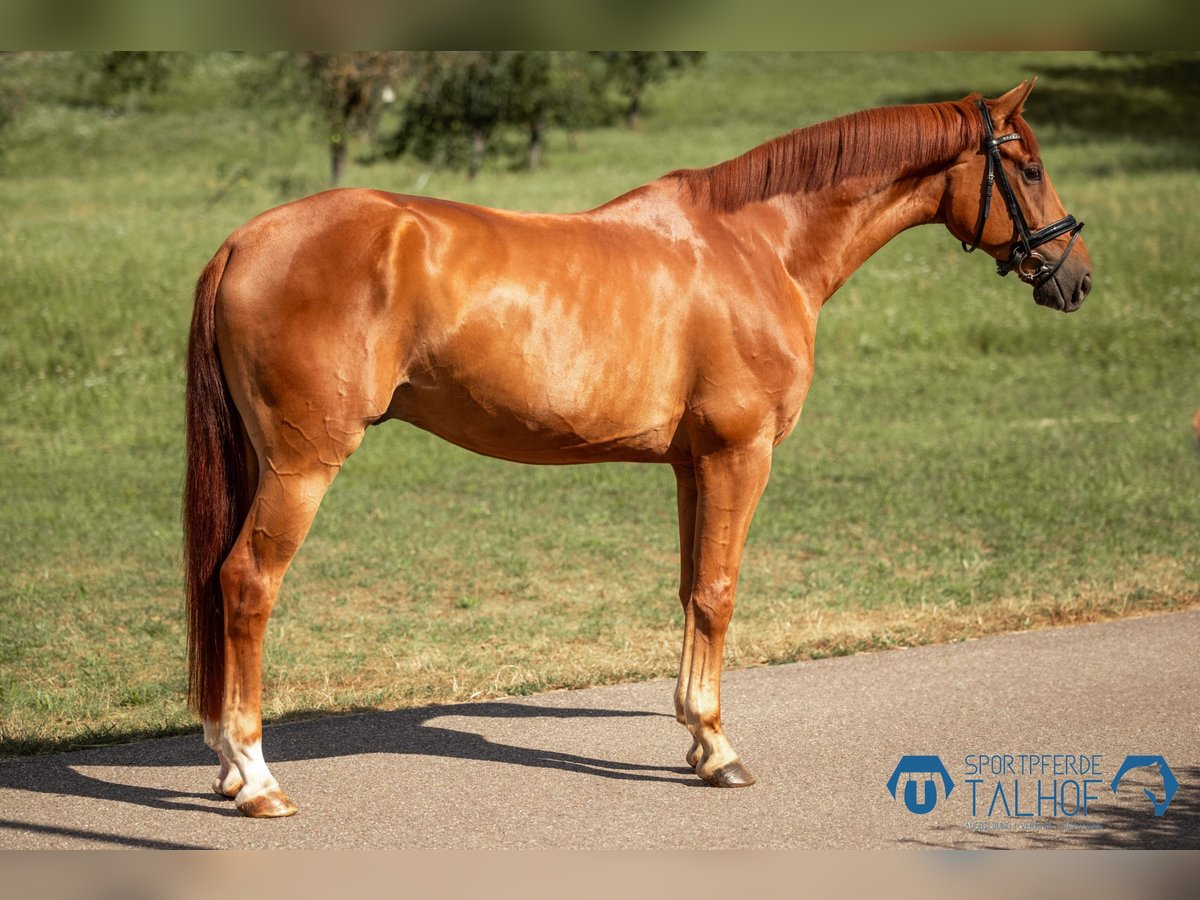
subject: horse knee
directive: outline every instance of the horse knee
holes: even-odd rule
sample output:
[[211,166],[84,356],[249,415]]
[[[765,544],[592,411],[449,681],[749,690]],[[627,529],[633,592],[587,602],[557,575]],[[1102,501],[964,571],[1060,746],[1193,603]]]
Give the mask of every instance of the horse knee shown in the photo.
[[692,595],[692,600],[697,626],[704,634],[723,633],[732,618],[734,599],[733,583],[725,578],[695,588]]

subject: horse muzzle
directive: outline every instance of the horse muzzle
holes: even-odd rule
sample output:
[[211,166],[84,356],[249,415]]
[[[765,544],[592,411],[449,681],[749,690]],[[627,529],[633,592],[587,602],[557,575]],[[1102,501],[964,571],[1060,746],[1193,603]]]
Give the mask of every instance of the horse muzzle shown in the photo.
[[[1033,295],[1036,303],[1047,308],[1069,313],[1078,310],[1091,290],[1092,282],[1090,267],[1084,261],[1074,265],[1069,262],[1058,267],[1046,277],[1038,278],[1037,273],[1049,268],[1035,252],[1026,260],[1032,273],[1028,278],[1024,272],[1020,272],[1022,279],[1034,285]],[[1037,269],[1032,268],[1038,263],[1043,268]]]

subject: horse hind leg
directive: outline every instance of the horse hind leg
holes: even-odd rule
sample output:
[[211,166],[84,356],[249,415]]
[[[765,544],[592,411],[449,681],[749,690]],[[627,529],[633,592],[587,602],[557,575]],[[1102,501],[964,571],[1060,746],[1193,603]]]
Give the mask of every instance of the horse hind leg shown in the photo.
[[[692,602],[693,585],[695,572],[694,559],[698,494],[694,467],[690,465],[675,465],[674,469],[677,483],[677,501],[680,547],[680,585],[679,596],[684,614],[684,632],[678,677],[674,695],[674,708],[677,721],[687,725],[685,708],[694,646],[695,608]],[[685,757],[687,764],[694,769],[699,763],[702,753],[701,743],[694,739],[692,746]]]
[[262,651],[267,624],[285,573],[310,528],[320,502],[341,465],[361,440],[362,432],[351,432],[353,440],[339,445],[335,457],[327,447],[323,453],[285,454],[276,459],[269,453],[261,453],[257,490],[241,532],[220,572],[225,618],[225,686],[219,727],[206,726],[206,738],[218,753],[221,765],[214,788],[223,795],[234,794],[238,810],[251,817],[276,817],[292,815],[297,809],[270,772],[262,753],[261,684]]
[[[219,796],[231,799],[235,798],[244,785],[244,781],[237,767],[225,753],[222,747],[221,736],[221,724],[219,719],[214,720],[203,717],[203,733],[205,744],[218,755],[219,771],[212,784],[213,791]],[[249,485],[257,485],[258,479],[257,456],[247,436],[243,435],[243,441],[247,464],[247,476]]]

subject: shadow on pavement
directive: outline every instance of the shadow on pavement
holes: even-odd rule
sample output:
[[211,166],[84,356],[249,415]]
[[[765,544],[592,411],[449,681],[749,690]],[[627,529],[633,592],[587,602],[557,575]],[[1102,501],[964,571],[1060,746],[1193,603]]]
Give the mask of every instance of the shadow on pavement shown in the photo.
[[[448,717],[506,718],[568,718],[665,717],[663,713],[606,709],[563,708],[501,702],[480,703],[334,716],[267,726],[263,744],[269,764],[378,753],[412,754],[457,759],[500,762],[520,766],[557,769],[613,779],[665,782],[686,786],[703,786],[689,768],[643,765],[494,742],[475,733],[429,724],[431,720]],[[219,815],[241,817],[234,807],[207,791],[189,792],[111,782],[84,774],[78,769],[94,767],[127,767],[206,766],[216,773],[216,757],[196,734],[68,753],[0,761],[0,788],[131,803],[157,809],[196,811],[200,809]],[[160,844],[67,829],[61,834],[154,848]],[[41,830],[48,828],[0,819],[0,829]]]
[[137,838],[116,834],[82,829],[50,826],[4,819],[0,819],[0,828],[21,832],[26,832],[94,841],[115,846],[148,849],[174,850],[209,849],[200,845],[158,840]]

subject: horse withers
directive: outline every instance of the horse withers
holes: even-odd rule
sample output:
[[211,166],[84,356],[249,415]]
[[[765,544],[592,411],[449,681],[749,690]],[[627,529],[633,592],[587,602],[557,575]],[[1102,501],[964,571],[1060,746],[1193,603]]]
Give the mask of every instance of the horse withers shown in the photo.
[[406,421],[477,453],[524,463],[656,462],[672,465],[677,482],[684,637],[673,708],[693,738],[686,760],[706,783],[731,788],[755,782],[722,729],[720,710],[722,655],[746,532],[770,471],[773,449],[792,431],[812,379],[815,324],[822,305],[871,254],[909,226],[941,222],[968,249],[980,248],[1032,286],[1036,302],[1065,312],[1077,309],[1090,289],[1090,261],[1074,218],[1067,216],[1042,166],[1035,137],[1021,115],[1032,80],[999,97],[867,110],[792,132],[710,168],[675,171],[587,212],[562,215],[519,213],[371,190],[329,191],[267,211],[232,233],[206,267],[197,284],[187,363],[187,470],[184,510],[189,621],[189,694],[221,765],[214,787],[248,816],[284,816],[297,811],[264,762],[261,746],[261,665],[264,634],[284,572],[305,538],[324,493],[369,427],[391,419]]

